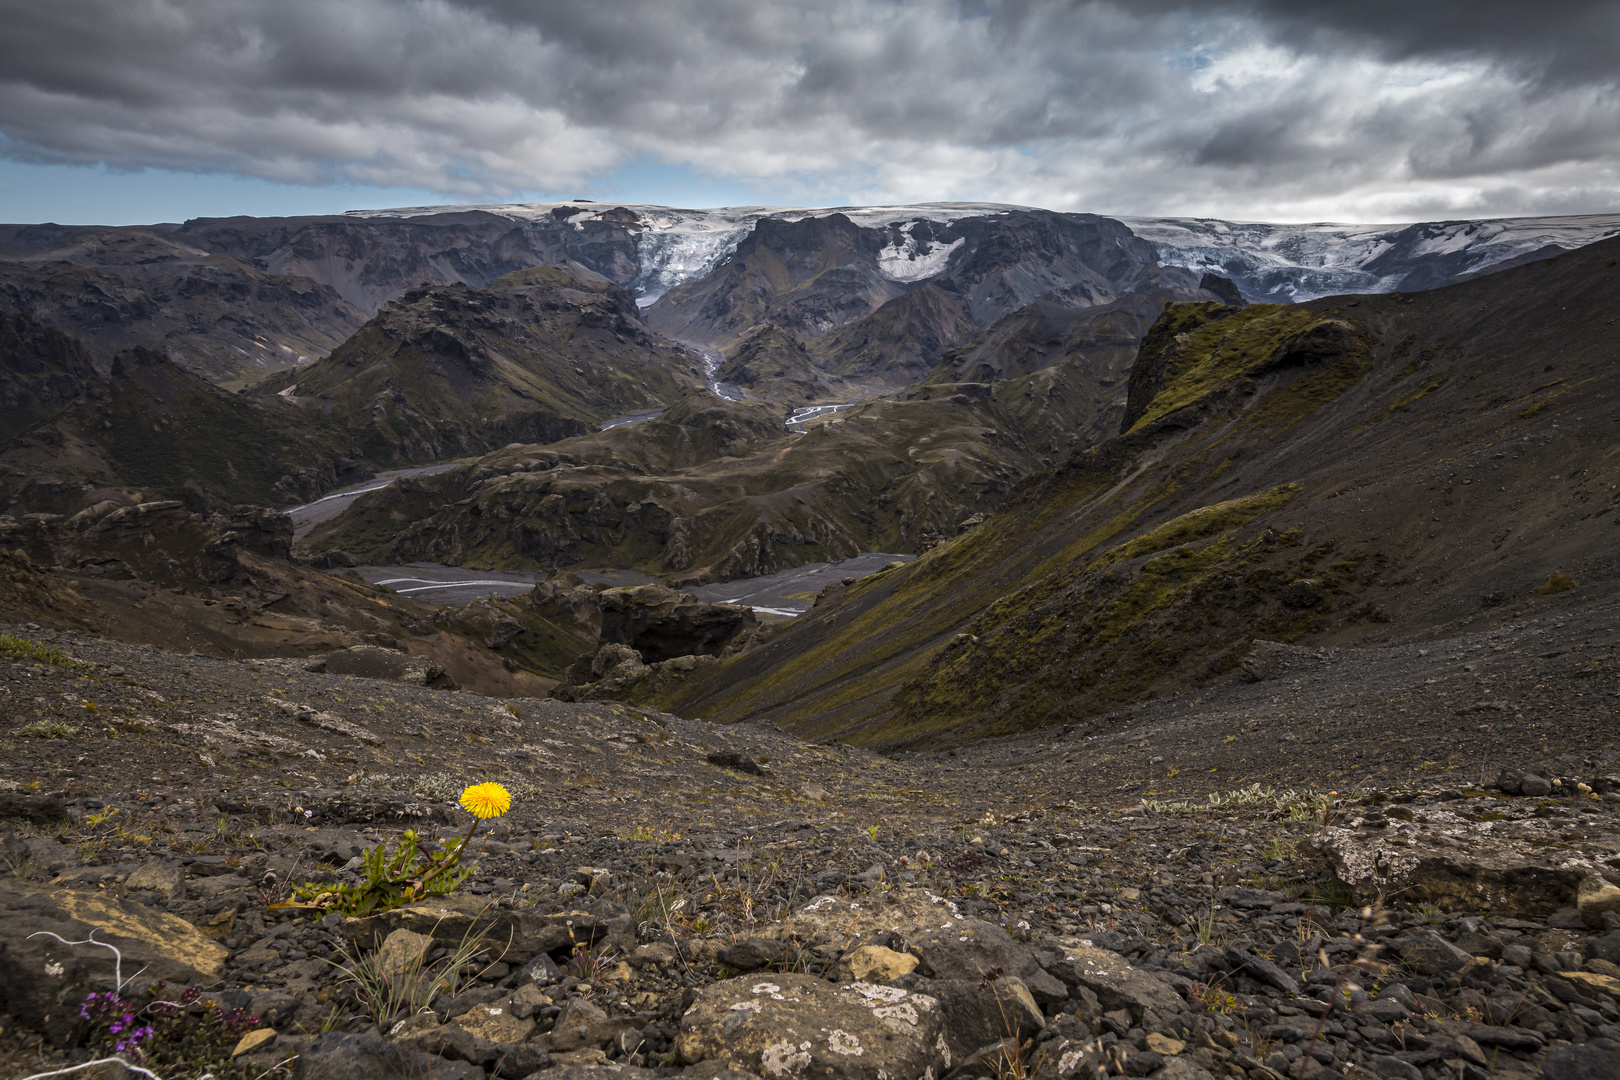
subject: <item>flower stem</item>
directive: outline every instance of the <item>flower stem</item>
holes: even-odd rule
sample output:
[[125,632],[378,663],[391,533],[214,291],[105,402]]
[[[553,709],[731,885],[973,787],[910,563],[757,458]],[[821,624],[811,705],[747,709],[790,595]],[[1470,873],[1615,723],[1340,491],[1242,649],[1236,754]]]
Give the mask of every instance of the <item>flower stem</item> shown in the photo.
[[449,870],[458,864],[461,855],[471,838],[479,823],[479,819],[475,817],[466,835],[461,840],[451,855],[433,871],[423,878],[423,885],[424,891],[428,882]]

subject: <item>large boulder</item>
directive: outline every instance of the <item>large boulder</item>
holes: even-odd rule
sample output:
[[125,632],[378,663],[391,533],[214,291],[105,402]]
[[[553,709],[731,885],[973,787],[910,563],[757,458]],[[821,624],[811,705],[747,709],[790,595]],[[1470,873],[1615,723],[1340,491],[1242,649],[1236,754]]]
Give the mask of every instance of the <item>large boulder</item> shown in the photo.
[[916,974],[930,979],[974,982],[1004,976],[1015,978],[1043,1005],[1067,1000],[1069,988],[1043,968],[1038,948],[1015,940],[997,925],[961,916],[955,903],[925,889],[897,889],[857,899],[831,895],[819,896],[792,913],[784,925],[785,935],[797,942],[835,946],[848,956],[851,964],[869,948],[906,953],[917,958]]
[[945,1045],[943,1056],[947,1068],[960,1065],[962,1060],[982,1048],[1007,1040],[1018,1044],[1037,1035],[1047,1024],[1040,1008],[1022,980],[1014,977],[1003,977],[987,981],[919,981],[916,989],[939,1001]]
[[[228,950],[180,918],[117,898],[105,892],[33,886],[13,880],[0,882],[0,918],[7,930],[0,938],[0,1013],[8,1014],[62,1046],[71,1043],[80,1022],[79,1009],[89,992],[115,988],[115,977],[161,979],[180,986],[213,984],[223,973]],[[92,938],[119,951],[88,944],[70,945],[63,942],[84,942]]]
[[1583,923],[1593,929],[1601,929],[1604,925],[1603,914],[1610,912],[1620,913],[1620,887],[1593,873],[1581,881],[1577,891],[1577,908]]
[[898,988],[861,983],[836,985],[811,976],[788,974],[730,979],[703,989],[682,1019],[676,1050],[683,1063],[723,1062],[745,1072],[772,1077],[838,1077],[848,1080],[919,1080],[926,1075],[941,1076],[948,1069],[942,1012],[935,997]]
[[1014,939],[999,926],[974,919],[952,920],[950,926],[911,935],[908,940],[909,949],[920,959],[918,972],[929,978],[960,981],[980,981],[1005,975],[1020,980],[1037,1001],[1046,1004],[1064,1001],[1070,996],[1065,984],[1042,968],[1034,948]]
[[1598,871],[1598,864],[1620,856],[1620,836],[1589,837],[1577,850],[1559,844],[1559,826],[1538,818],[1509,821],[1471,822],[1442,809],[1417,810],[1411,819],[1327,828],[1314,843],[1329,861],[1338,879],[1363,903],[1398,890],[1406,902],[1427,902],[1499,916],[1543,919],[1561,909],[1574,907],[1581,882]]
[[617,643],[635,649],[648,664],[691,655],[717,655],[736,638],[758,626],[751,608],[741,605],[705,603],[662,585],[646,585],[608,589],[597,595],[601,619],[599,645]]

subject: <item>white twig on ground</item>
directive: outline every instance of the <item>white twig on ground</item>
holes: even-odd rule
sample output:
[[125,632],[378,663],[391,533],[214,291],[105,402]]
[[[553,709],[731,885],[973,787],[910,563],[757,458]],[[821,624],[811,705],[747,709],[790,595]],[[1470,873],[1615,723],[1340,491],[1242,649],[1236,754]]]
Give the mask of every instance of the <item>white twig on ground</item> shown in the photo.
[[130,1071],[153,1080],[164,1080],[161,1076],[147,1069],[133,1064],[119,1056],[113,1056],[93,1060],[56,1070],[33,1074],[20,1080],[46,1080],[46,1078],[61,1076],[96,1066],[117,1063]]
[[[126,981],[121,977],[121,964],[122,958],[120,950],[112,944],[94,940],[94,929],[92,929],[88,938],[83,941],[68,941],[52,931],[40,931],[29,935],[29,938],[40,936],[49,936],[68,946],[92,945],[108,949],[115,955],[115,993],[121,993]],[[141,973],[137,972],[132,978],[136,977]]]

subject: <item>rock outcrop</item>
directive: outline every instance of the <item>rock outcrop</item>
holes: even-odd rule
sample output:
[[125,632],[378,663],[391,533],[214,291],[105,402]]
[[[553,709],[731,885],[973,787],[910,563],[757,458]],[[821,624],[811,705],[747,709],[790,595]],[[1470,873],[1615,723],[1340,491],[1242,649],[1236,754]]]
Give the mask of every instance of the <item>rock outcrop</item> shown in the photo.
[[753,631],[759,623],[748,606],[700,602],[691,595],[653,584],[604,590],[596,597],[601,613],[600,644],[622,644],[639,652],[644,660],[654,663],[692,655],[717,656],[740,636]]

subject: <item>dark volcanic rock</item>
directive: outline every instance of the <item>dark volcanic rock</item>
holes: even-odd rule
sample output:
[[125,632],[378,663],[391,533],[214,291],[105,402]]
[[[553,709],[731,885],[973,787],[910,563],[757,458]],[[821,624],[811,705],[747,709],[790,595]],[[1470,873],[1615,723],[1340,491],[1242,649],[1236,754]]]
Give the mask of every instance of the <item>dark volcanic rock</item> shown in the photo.
[[597,598],[601,613],[600,644],[618,643],[635,649],[648,662],[658,662],[688,655],[717,655],[739,635],[752,630],[758,624],[751,608],[741,605],[702,603],[692,596],[657,584],[604,590]]
[[446,1080],[485,1080],[484,1068],[469,1063],[451,1061],[408,1049],[386,1041],[372,1031],[355,1034],[328,1033],[318,1036],[299,1054],[293,1075],[298,1080],[392,1080],[400,1076],[429,1075]]
[[23,314],[0,314],[0,447],[28,427],[49,416],[97,384],[101,379],[82,343]]
[[1599,1039],[1583,1046],[1558,1046],[1549,1051],[1542,1066],[1542,1076],[1547,1080],[1606,1080],[1620,1075],[1620,1044],[1611,1039]]
[[1243,306],[1247,303],[1236,284],[1227,278],[1207,271],[1200,280],[1199,289],[1213,293],[1224,304],[1235,307]]
[[1042,968],[1034,948],[1013,939],[1001,927],[972,919],[953,924],[950,928],[933,935],[913,938],[910,943],[921,959],[920,973],[934,979],[966,981],[982,979],[991,972],[1021,979],[1038,1001],[1046,1003],[1065,1000],[1069,995],[1065,985]]

